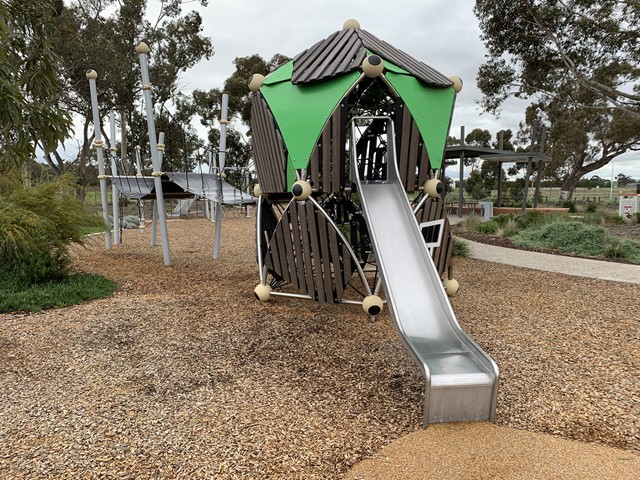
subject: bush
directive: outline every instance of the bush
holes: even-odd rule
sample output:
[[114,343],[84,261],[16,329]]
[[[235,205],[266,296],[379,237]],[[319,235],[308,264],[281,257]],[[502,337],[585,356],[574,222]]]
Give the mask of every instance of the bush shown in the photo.
[[491,220],[486,222],[480,223],[476,225],[475,229],[478,233],[485,234],[493,234],[497,232],[501,227],[499,223],[493,220]]
[[470,252],[470,248],[468,244],[464,241],[456,237],[452,237],[453,244],[452,255],[455,257],[465,257],[469,256]]
[[574,253],[585,256],[597,256],[602,254],[607,236],[606,230],[602,227],[590,225],[577,221],[555,221],[536,228],[529,228],[512,237],[512,242],[516,245],[534,248],[550,248],[570,253]]
[[609,236],[603,250],[603,254],[605,257],[622,259],[630,261],[634,263],[640,263],[640,243],[627,239],[621,239]]
[[626,222],[625,218],[621,216],[616,214],[608,218],[608,222],[612,224],[617,225],[625,224]]
[[133,215],[128,215],[123,218],[122,222],[122,228],[127,229],[136,229],[140,226],[138,217]]
[[576,206],[574,201],[570,200],[564,200],[561,205],[562,208],[567,208],[569,209],[569,213],[576,213]]
[[597,210],[597,204],[593,202],[588,202],[585,210],[588,213],[595,213]]
[[542,225],[549,222],[549,217],[542,212],[533,210],[534,211],[528,211],[521,215],[516,216],[515,219],[516,222],[521,229],[526,229],[532,227]]
[[482,222],[481,217],[472,213],[471,215],[465,216],[460,223],[464,231],[473,231],[477,228],[475,227]]
[[25,285],[50,281],[58,281],[67,276],[68,248],[71,243],[82,244],[84,239],[83,228],[94,225],[100,220],[75,199],[72,180],[69,176],[58,177],[55,181],[39,183],[33,186],[26,186],[22,178],[7,176],[0,178],[0,278],[12,278]]

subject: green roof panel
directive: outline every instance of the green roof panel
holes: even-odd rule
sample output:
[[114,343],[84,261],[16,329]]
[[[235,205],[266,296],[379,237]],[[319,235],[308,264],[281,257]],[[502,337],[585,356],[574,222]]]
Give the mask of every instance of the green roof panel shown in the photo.
[[276,120],[288,152],[287,178],[289,187],[295,180],[295,169],[303,169],[307,167],[316,142],[329,118],[340,101],[352,88],[360,76],[360,72],[354,71],[323,82],[293,85],[290,81],[283,81],[276,83],[264,84],[260,90]]
[[289,61],[278,68],[267,76],[264,81],[263,85],[268,85],[284,81],[290,80],[292,75],[293,69],[293,61]]
[[441,168],[455,100],[455,93],[452,87],[444,88],[438,88],[430,87],[422,83],[414,77],[396,73],[388,67],[386,78],[403,100],[415,120],[424,141],[432,168]]

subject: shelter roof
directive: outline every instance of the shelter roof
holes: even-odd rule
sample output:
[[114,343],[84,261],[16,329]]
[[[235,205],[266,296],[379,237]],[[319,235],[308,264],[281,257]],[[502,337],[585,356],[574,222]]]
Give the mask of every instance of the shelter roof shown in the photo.
[[348,28],[335,32],[325,39],[318,42],[308,49],[295,56],[293,62],[293,70],[291,80],[293,84],[313,82],[330,78],[359,69],[365,57],[370,53],[374,53],[414,76],[427,85],[438,87],[449,87],[453,84],[450,79],[436,70],[375,36],[365,30],[353,28]]
[[507,163],[526,163],[530,157],[533,163],[541,162],[546,163],[550,162],[552,158],[545,154],[538,152],[518,152],[496,149],[485,147],[480,147],[465,145],[453,145],[446,147],[445,156],[446,159],[458,159],[463,153],[466,158],[480,158],[487,161]]

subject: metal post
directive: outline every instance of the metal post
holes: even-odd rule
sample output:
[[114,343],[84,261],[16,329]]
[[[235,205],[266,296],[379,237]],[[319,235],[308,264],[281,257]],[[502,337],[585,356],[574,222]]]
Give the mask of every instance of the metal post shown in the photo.
[[614,199],[613,198],[613,190],[614,172],[614,164],[615,164],[614,160],[611,160],[611,166],[612,164],[611,171],[610,190],[610,200]]
[[[112,180],[112,199],[114,242],[116,244],[121,244],[119,209],[119,191]],[[117,171],[116,160],[116,153],[117,149],[115,145],[115,112],[110,112],[110,130],[111,138],[110,142],[111,144],[110,148],[111,174],[112,178],[116,176]]]
[[546,139],[546,129],[542,126],[541,133],[540,156],[538,159],[538,168],[537,173],[535,193],[534,198],[534,202],[533,204],[534,208],[538,207],[538,198],[540,195],[541,186],[542,170],[542,155],[544,151],[544,146]]
[[[498,162],[498,176],[497,193],[496,206],[501,208],[502,204],[502,198],[503,176],[503,162]],[[498,144],[498,148],[501,152],[504,147],[504,131],[500,131],[498,138],[499,143]]]
[[[219,163],[218,175],[220,182],[220,198],[222,198],[222,179],[225,166],[226,146],[226,141],[228,118],[228,95],[223,93],[222,98],[220,126]],[[215,230],[214,251],[213,258],[216,259],[220,256],[221,231],[222,211],[222,203],[217,203],[215,210]]]
[[90,70],[85,74],[89,82],[93,116],[94,130],[94,147],[95,145],[98,161],[98,177],[100,186],[101,200],[104,221],[107,229],[105,233],[105,243],[107,249],[111,249],[112,245],[108,207],[107,189],[106,180],[103,151],[103,144],[101,134],[101,124],[98,107],[96,82],[97,74],[95,70]]
[[157,224],[158,216],[157,201],[153,200],[152,220],[152,224],[151,243],[152,247],[157,245]]
[[[525,185],[523,195],[522,205],[521,209],[521,213],[525,214],[531,173],[532,175],[532,156],[529,156],[527,162],[527,169],[525,179]],[[532,126],[532,132],[530,148],[530,153],[533,153],[534,149],[537,132],[537,123],[534,122]]]
[[463,213],[464,191],[463,192],[464,182],[463,178],[464,172],[464,157],[465,159],[464,150],[465,142],[464,138],[465,134],[465,127],[461,125],[461,136],[460,143],[462,147],[462,150],[460,154],[459,177],[459,190],[458,213],[458,217],[462,217]]
[[157,149],[157,144],[153,108],[151,94],[151,87],[148,68],[148,60],[147,55],[151,49],[143,42],[136,47],[136,51],[139,55],[142,80],[142,89],[146,111],[150,147],[153,166],[153,170],[152,175],[154,178],[156,202],[163,246],[163,256],[165,265],[171,265],[171,261],[164,203],[162,183],[162,165],[159,160]]

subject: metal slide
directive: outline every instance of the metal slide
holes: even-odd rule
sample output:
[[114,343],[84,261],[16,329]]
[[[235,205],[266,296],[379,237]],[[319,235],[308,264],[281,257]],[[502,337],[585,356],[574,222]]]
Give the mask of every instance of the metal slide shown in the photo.
[[[404,344],[422,369],[426,380],[424,411],[424,426],[430,423],[475,420],[494,420],[499,373],[495,362],[462,331],[456,319],[400,181],[396,162],[393,123],[387,118],[386,144],[386,179],[367,181],[361,179],[356,164],[352,166],[377,262],[383,278],[385,295],[394,324]],[[352,138],[356,139],[355,126]]]

